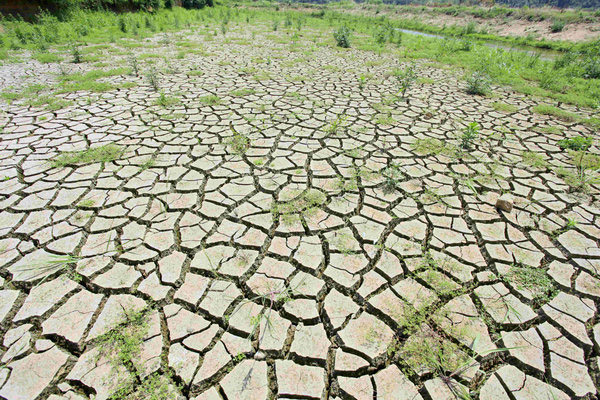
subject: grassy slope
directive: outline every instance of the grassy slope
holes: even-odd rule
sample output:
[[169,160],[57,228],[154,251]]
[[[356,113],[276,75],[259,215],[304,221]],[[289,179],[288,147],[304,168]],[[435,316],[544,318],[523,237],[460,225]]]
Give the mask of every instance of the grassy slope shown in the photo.
[[[471,42],[464,38],[445,40],[404,35],[400,45],[380,45],[374,38],[374,32],[383,27],[403,27],[402,23],[391,19],[353,15],[336,11],[318,12],[315,7],[307,7],[302,11],[281,9],[271,3],[263,3],[261,8],[244,7],[231,2],[232,6],[222,6],[201,10],[161,10],[154,14],[138,12],[118,15],[107,12],[77,12],[67,21],[61,21],[49,16],[43,16],[37,24],[31,24],[20,21],[1,21],[4,33],[0,34],[0,61],[4,56],[4,62],[17,61],[21,49],[25,49],[44,54],[49,48],[69,53],[78,44],[97,44],[101,46],[128,38],[137,39],[135,43],[128,40],[127,45],[141,44],[139,40],[162,32],[175,31],[194,26],[212,24],[217,30],[220,25],[231,23],[251,23],[257,20],[269,22],[279,21],[283,24],[288,19],[299,19],[312,28],[331,31],[341,25],[346,25],[356,31],[353,46],[370,51],[391,51],[406,59],[424,58],[464,69],[467,75],[474,71],[484,72],[497,84],[508,85],[520,92],[586,107],[598,107],[600,96],[600,79],[584,79],[579,64],[573,60],[560,68],[554,68],[553,63],[519,53],[493,49]],[[52,58],[38,54],[37,58],[48,60]],[[83,55],[91,61],[92,55]]]

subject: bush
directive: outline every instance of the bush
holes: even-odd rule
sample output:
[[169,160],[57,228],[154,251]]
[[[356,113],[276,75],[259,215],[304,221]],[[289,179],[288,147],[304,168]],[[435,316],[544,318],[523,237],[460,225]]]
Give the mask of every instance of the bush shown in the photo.
[[477,95],[486,95],[490,90],[490,81],[488,76],[480,72],[474,72],[471,76],[466,79],[467,84],[466,91],[468,94]]
[[333,33],[334,39],[336,40],[337,46],[344,48],[350,48],[350,41],[351,31],[348,27],[344,26],[343,26]]
[[560,140],[556,143],[563,149],[579,151],[585,151],[589,149],[593,143],[593,137],[577,136],[576,137],[565,139]]
[[561,32],[564,28],[566,23],[560,20],[554,20],[550,28],[550,30],[552,33],[556,33]]
[[184,8],[191,9],[193,8],[198,9],[203,8],[206,6],[213,6],[213,0],[183,0],[182,5]]

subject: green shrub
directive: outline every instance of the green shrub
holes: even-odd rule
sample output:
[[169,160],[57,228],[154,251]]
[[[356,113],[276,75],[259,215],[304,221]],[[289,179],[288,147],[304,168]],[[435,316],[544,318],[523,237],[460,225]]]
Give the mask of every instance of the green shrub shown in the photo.
[[461,137],[461,147],[466,150],[472,149],[472,145],[479,132],[479,124],[476,122],[471,122],[465,129]]
[[199,9],[203,8],[207,6],[213,6],[213,0],[183,0],[182,5],[185,8],[190,9],[194,8],[195,9]]
[[351,31],[348,27],[344,26],[339,27],[333,34],[334,38],[336,41],[338,47],[346,48],[350,48],[350,41]]
[[550,30],[552,33],[556,33],[560,32],[564,29],[565,25],[565,22],[560,20],[554,20],[551,26],[550,25]]
[[560,140],[557,142],[558,146],[562,148],[562,149],[566,149],[578,151],[584,151],[589,149],[593,143],[593,137],[577,136],[578,137],[569,138]]
[[468,94],[477,95],[486,95],[490,90],[490,80],[488,76],[480,72],[474,72],[471,76],[466,79],[467,84],[466,91]]

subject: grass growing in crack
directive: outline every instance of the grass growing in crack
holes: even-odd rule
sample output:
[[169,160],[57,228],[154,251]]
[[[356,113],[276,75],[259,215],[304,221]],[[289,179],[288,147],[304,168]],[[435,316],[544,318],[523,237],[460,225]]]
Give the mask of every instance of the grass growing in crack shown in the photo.
[[66,167],[66,166],[100,162],[108,162],[116,160],[122,156],[124,149],[118,145],[108,144],[107,145],[91,148],[85,150],[72,152],[67,152],[60,155],[53,161],[51,163],[52,167],[57,168]]
[[96,346],[98,351],[96,363],[102,357],[107,359],[110,364],[113,376],[118,382],[116,391],[111,395],[111,399],[141,400],[146,399],[159,400],[177,397],[176,387],[169,374],[155,373],[142,380],[141,384],[134,388],[133,386],[135,378],[122,380],[117,377],[121,370],[125,368],[134,373],[137,378],[141,379],[144,373],[144,368],[141,355],[143,348],[144,339],[149,330],[148,310],[133,311],[124,309],[124,320],[116,325],[109,331],[98,338]]
[[43,277],[37,285],[41,285],[45,281],[47,277],[58,272],[63,273],[67,273],[72,280],[78,281],[82,280],[78,273],[74,270],[73,265],[77,263],[80,259],[79,257],[70,255],[50,255],[45,259],[36,263],[28,265],[19,269],[19,273],[26,272],[31,274],[29,280],[35,280],[38,278]]
[[568,122],[572,122],[578,120],[579,116],[575,114],[550,105],[544,104],[540,104],[532,107],[532,112],[543,115],[553,116],[561,120]]
[[400,184],[402,179],[404,178],[404,174],[401,172],[401,168],[399,164],[393,163],[387,167],[381,172],[384,177],[384,181],[382,185],[383,191],[386,194],[390,194],[396,191]]
[[175,399],[180,398],[177,388],[177,384],[172,379],[171,375],[168,373],[161,373],[157,372],[145,378],[138,387],[137,386],[133,392],[122,395],[125,397],[119,397],[119,393],[114,394],[110,399],[118,400],[158,400]]
[[414,65],[410,64],[402,70],[398,70],[394,71],[393,75],[397,78],[400,89],[400,91],[402,98],[405,98],[406,93],[414,83],[417,78]]
[[157,157],[153,156],[151,157],[150,157],[145,161],[141,164],[139,166],[142,171],[146,170],[152,167],[156,164],[156,158]]
[[178,98],[165,95],[163,92],[161,92],[158,99],[156,99],[155,104],[164,107],[168,107],[179,104],[181,102]]
[[495,102],[493,103],[492,104],[492,108],[496,111],[507,113],[513,113],[518,111],[518,107],[514,106],[514,105],[501,102]]
[[564,149],[572,150],[577,151],[586,151],[592,146],[594,138],[592,137],[576,136],[578,137],[568,138],[562,139],[557,142],[558,146]]
[[501,277],[507,283],[513,285],[519,290],[526,290],[532,294],[534,302],[541,304],[545,303],[551,300],[556,293],[556,290],[553,284],[553,280],[549,277],[544,269],[525,265],[513,265],[506,274]]
[[472,148],[474,140],[479,134],[479,124],[476,122],[471,122],[464,130],[461,139],[461,145],[462,149],[466,150],[470,150]]
[[152,88],[155,91],[159,91],[160,87],[159,79],[158,74],[155,68],[156,67],[151,67],[147,73],[146,74],[146,79],[148,83]]
[[457,147],[453,145],[434,138],[427,138],[423,139],[418,139],[412,146],[413,150],[417,153],[424,156],[433,155],[441,155],[453,158],[457,157],[458,151]]
[[95,201],[92,199],[84,199],[78,203],[78,207],[87,208],[92,207],[95,205]]
[[413,334],[397,352],[403,361],[414,371],[429,372],[433,372],[437,375],[441,375],[458,369],[470,360],[468,356],[455,344],[432,329],[428,325],[424,324],[419,327],[417,331]]
[[593,143],[593,137],[586,137],[581,136],[573,138],[565,139],[558,142],[560,147],[569,151],[569,156],[574,167],[575,171],[571,169],[561,168],[556,171],[559,176],[572,188],[576,190],[586,191],[590,185],[600,183],[600,176],[597,174],[600,169],[600,156],[591,153],[589,150]]
[[62,57],[54,53],[44,52],[38,52],[31,57],[41,63],[56,63],[62,61],[63,59]]
[[231,95],[235,97],[242,97],[254,94],[256,93],[256,90],[248,88],[241,88],[243,89],[239,89],[231,91],[230,94]]
[[233,134],[233,136],[229,138],[225,141],[225,145],[229,148],[230,152],[237,155],[242,155],[246,153],[250,146],[250,139],[246,136],[238,132],[234,129],[232,125],[229,126]]
[[329,136],[335,135],[339,133],[343,130],[345,130],[345,126],[344,128],[343,125],[347,119],[347,115],[338,115],[338,117],[328,125],[325,129],[326,134]]
[[309,218],[315,215],[319,209],[326,201],[326,196],[321,191],[314,189],[310,189],[300,193],[292,199],[285,201],[276,202],[272,205],[271,212],[275,218],[280,217],[284,225],[290,225],[297,221],[299,217]]
[[263,307],[258,313],[250,317],[251,331],[248,337],[250,340],[259,330],[264,320],[265,327],[258,338],[258,347],[259,347],[267,333],[272,331],[271,313],[274,312],[274,308],[278,305],[280,306],[290,301],[296,292],[296,288],[302,285],[304,281],[302,279],[295,288],[286,287],[282,287],[268,290],[265,294],[261,294],[241,301],[227,318],[228,320],[238,311],[244,306],[251,303],[259,304]]
[[534,168],[544,169],[548,167],[548,163],[545,159],[543,155],[534,152],[528,151],[523,151],[521,155],[523,163]]
[[213,105],[217,105],[221,103],[221,99],[216,95],[205,95],[207,96],[200,97],[198,100],[203,104],[212,106]]

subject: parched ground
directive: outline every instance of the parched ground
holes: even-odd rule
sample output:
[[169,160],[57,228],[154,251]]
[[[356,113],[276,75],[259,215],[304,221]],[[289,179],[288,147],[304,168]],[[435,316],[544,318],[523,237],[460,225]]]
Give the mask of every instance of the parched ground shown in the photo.
[[[598,386],[600,267],[598,190],[574,194],[554,170],[570,160],[556,142],[566,136],[592,134],[586,126],[532,113],[536,101],[497,87],[492,98],[466,95],[460,73],[424,62],[415,64],[420,80],[403,99],[395,97],[399,83],[389,72],[405,65],[397,57],[317,45],[331,40],[330,32],[318,34],[305,28],[296,45],[285,32],[265,33],[271,27],[243,26],[219,36],[194,34],[159,36],[132,50],[116,43],[98,53],[109,68],[128,64],[127,53],[136,52],[144,76],[149,69],[141,53],[156,53],[157,81],[163,100],[143,76],[121,75],[100,79],[122,88],[97,94],[82,92],[60,95],[74,103],[56,111],[14,103],[2,106],[0,144],[0,298],[1,340],[0,397],[7,399],[157,398],[230,399],[297,398],[306,399],[454,399],[471,389],[473,397],[490,400],[595,398]],[[58,81],[59,66],[28,61],[0,67],[2,88]],[[56,166],[60,154],[103,146],[124,151],[116,160]],[[471,150],[461,150],[459,136],[473,120],[482,126]],[[511,213],[494,208],[501,193],[509,193],[515,201]],[[495,100],[515,106],[508,112],[493,111]],[[69,71],[93,69],[92,64],[64,65]],[[203,47],[186,44],[176,44],[183,37]],[[591,113],[562,106],[584,117]]]

